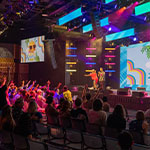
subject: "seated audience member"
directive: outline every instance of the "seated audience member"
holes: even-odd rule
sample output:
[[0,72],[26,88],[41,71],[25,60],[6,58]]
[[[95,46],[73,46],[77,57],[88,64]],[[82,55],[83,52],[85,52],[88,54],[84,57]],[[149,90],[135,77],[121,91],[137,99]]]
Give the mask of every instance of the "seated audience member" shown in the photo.
[[149,118],[150,120],[150,109],[147,109],[144,114],[145,114],[145,118]]
[[70,110],[71,112],[70,107],[70,103],[66,100],[62,103],[62,107],[59,112],[59,116],[62,117],[68,117],[66,118],[70,117]]
[[12,110],[13,117],[16,123],[17,124],[20,117],[23,113],[24,101],[22,98],[18,98],[15,103]]
[[71,117],[79,119],[86,119],[86,121],[88,121],[88,117],[86,111],[81,108],[81,106],[82,102],[80,98],[77,98],[75,101],[75,108],[71,110]]
[[113,113],[109,115],[107,121],[107,125],[108,127],[117,129],[119,132],[126,128],[126,124],[125,113],[124,107],[120,104],[119,104],[115,106]]
[[102,99],[103,103],[103,109],[105,112],[109,112],[110,110],[110,104],[109,104],[106,96],[105,95]]
[[29,104],[28,109],[28,111],[27,111],[30,115],[33,122],[38,122],[42,123],[42,116],[41,112],[38,112],[37,109],[37,105],[35,101],[31,101]]
[[120,133],[118,137],[118,143],[121,149],[122,150],[132,150],[133,141],[133,137],[132,136],[129,132],[125,131],[124,131]]
[[88,119],[89,117],[89,123],[93,124],[97,124],[101,126],[105,126],[106,124],[107,116],[106,111],[105,113],[102,109],[103,104],[101,100],[100,99],[96,99],[93,103],[93,109],[89,110]]
[[12,115],[12,109],[9,105],[5,105],[2,110],[2,113],[0,119],[0,130],[13,131],[15,127],[15,125],[16,125]]
[[145,119],[144,112],[140,110],[138,112],[137,110],[136,116],[136,120],[131,121],[129,125],[129,130],[131,130],[144,133],[145,134],[149,133],[148,132],[148,124],[146,120]]
[[48,104],[46,108],[45,107],[45,111],[47,118],[48,125],[49,124],[58,124],[58,118],[57,118],[59,113],[58,112],[55,108],[53,102],[53,97],[52,96],[48,96],[46,100],[47,105]]
[[64,86],[63,89],[63,95],[64,99],[68,100],[72,105],[72,94],[70,90],[69,90],[67,86]]

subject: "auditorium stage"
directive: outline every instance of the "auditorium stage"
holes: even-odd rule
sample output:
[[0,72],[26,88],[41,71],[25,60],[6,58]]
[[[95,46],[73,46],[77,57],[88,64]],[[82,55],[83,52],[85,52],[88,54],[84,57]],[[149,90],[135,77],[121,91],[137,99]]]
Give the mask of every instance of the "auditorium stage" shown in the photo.
[[[148,95],[143,97],[128,95],[118,95],[117,93],[117,89],[111,89],[111,93],[110,91],[105,91],[104,93],[102,92],[100,93],[99,98],[102,98],[103,96],[107,96],[108,100],[109,103],[111,107],[115,107],[116,104],[123,104],[127,109],[134,110],[142,110],[144,111],[150,108],[150,92],[148,92]],[[75,90],[77,91],[72,90],[73,99],[74,99],[78,96],[81,97],[82,95],[82,89],[84,88],[77,88],[80,90]],[[98,91],[92,90],[87,91],[91,93],[91,95],[93,95]],[[132,91],[130,92],[135,92],[133,91]]]

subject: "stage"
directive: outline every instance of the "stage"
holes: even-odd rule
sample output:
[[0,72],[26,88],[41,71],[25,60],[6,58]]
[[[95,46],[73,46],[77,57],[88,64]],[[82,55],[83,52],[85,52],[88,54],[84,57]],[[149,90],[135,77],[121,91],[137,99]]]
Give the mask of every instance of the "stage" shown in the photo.
[[[143,97],[128,95],[117,95],[117,89],[111,89],[111,93],[110,91],[105,91],[104,93],[102,92],[100,93],[99,98],[103,98],[101,97],[106,96],[108,98],[108,102],[110,105],[110,106],[114,108],[116,104],[123,104],[127,109],[134,110],[142,110],[144,111],[150,108],[150,92],[148,92],[148,95]],[[82,95],[83,86],[82,88],[81,85],[78,89],[77,87],[76,90],[72,90],[73,100],[74,98],[74,101],[77,96],[81,97]],[[88,92],[90,92],[92,96],[98,91],[94,90],[88,90]],[[135,91],[131,91],[131,93],[132,95],[132,92],[136,92]]]

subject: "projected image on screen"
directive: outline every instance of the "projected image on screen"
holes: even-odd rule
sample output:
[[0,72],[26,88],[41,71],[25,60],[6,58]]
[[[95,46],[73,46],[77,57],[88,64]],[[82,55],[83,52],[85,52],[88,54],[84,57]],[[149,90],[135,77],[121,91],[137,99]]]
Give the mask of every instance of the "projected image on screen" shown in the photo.
[[40,37],[35,37],[27,39],[21,41],[21,63],[35,62],[39,62],[44,61],[44,46],[43,39],[44,41],[44,36],[38,36]]
[[132,89],[137,89],[137,87],[145,87],[147,91],[150,91],[150,42],[146,42],[146,43],[137,44],[128,46],[129,47],[121,47],[120,50],[120,86],[121,88],[128,87],[132,87]]

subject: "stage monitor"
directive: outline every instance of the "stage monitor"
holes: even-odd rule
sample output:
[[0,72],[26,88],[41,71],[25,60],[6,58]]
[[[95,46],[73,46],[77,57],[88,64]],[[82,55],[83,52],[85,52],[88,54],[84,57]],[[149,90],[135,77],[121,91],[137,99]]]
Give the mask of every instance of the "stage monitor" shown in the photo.
[[43,39],[44,41],[44,36],[39,36],[37,37],[30,38],[22,40],[21,41],[21,63],[25,63],[38,62],[43,62],[44,60],[44,44]]
[[120,88],[129,87],[133,87],[131,88],[136,91],[137,87],[142,87],[146,88],[146,91],[150,91],[150,42],[144,42],[146,43],[142,43],[131,45],[123,47],[120,48]]

